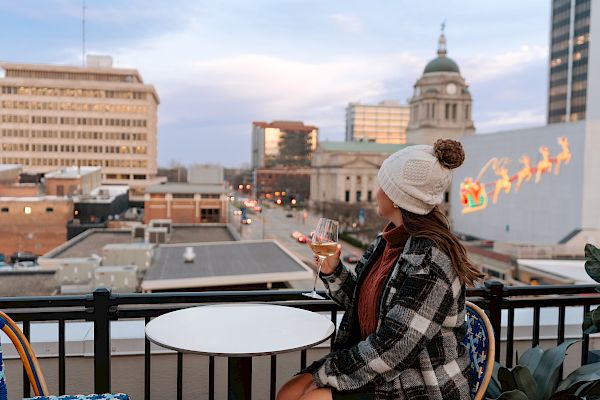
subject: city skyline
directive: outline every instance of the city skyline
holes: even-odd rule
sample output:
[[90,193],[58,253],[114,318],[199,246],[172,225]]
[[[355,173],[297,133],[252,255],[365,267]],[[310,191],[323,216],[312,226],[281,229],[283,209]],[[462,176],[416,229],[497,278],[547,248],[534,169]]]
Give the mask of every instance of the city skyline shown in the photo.
[[[148,83],[155,85],[161,99],[159,111],[159,165],[166,166],[173,160],[183,163],[217,163],[231,168],[249,162],[251,123],[256,120],[300,120],[319,127],[321,140],[344,140],[345,108],[349,102],[375,103],[389,98],[406,103],[426,63],[435,56],[440,23],[447,20],[448,55],[456,61],[470,85],[474,100],[473,117],[478,133],[545,124],[547,93],[550,1],[543,0],[521,3],[514,1],[483,6],[475,1],[450,3],[439,1],[407,6],[383,1],[366,4],[335,2],[324,4],[315,1],[289,2],[260,1],[249,4],[237,1],[191,4],[181,1],[167,5],[157,1],[133,1],[123,5],[115,1],[103,2],[88,0],[86,6],[86,54],[112,54],[116,67],[138,69]],[[0,1],[0,21],[9,34],[0,38],[0,61],[81,65],[81,2],[70,1],[19,2]]]

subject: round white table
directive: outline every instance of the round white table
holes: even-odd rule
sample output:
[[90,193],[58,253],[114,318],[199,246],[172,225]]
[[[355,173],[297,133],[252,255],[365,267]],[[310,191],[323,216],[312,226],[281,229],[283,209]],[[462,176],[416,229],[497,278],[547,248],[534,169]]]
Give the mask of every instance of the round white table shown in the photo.
[[283,306],[264,304],[221,304],[195,307],[179,310],[162,315],[149,322],[145,327],[146,337],[153,343],[179,352],[228,357],[228,399],[251,399],[252,356],[270,355],[309,348],[325,341],[333,334],[335,327],[331,320],[321,315],[305,310]]

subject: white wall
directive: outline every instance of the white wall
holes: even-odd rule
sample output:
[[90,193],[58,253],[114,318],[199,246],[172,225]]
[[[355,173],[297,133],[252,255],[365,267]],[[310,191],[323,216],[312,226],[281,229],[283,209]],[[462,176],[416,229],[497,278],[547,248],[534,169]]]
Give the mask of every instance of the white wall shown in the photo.
[[600,2],[591,0],[590,37],[588,59],[588,77],[586,119],[585,155],[586,169],[584,173],[583,184],[584,197],[582,207],[582,226],[596,229],[600,229]]
[[[457,232],[503,242],[537,244],[555,244],[575,229],[581,228],[582,204],[583,166],[585,122],[567,124],[554,124],[542,127],[478,135],[462,138],[466,154],[466,159],[463,165],[455,171],[451,193],[451,217]],[[492,184],[486,187],[486,192],[491,192],[487,209],[463,215],[460,200],[460,185],[466,176],[476,179],[481,169],[489,159],[506,157],[512,161],[508,164],[508,176],[514,175],[522,166],[519,159],[523,153],[529,155],[533,168],[541,158],[538,148],[543,145],[549,148],[551,157],[555,156],[562,150],[556,139],[562,136],[568,137],[572,159],[569,165],[561,165],[560,174],[543,174],[540,182],[535,184],[535,176],[521,185],[519,192],[515,192],[516,180],[508,194],[501,192],[497,204],[492,204],[494,186],[497,176],[490,167],[483,176],[480,182]]]

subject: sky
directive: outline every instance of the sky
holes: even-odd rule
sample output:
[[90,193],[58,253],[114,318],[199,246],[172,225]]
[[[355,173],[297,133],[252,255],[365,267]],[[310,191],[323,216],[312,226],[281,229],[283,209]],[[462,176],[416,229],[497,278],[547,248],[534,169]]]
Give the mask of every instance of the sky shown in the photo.
[[[154,85],[160,97],[158,135],[158,165],[212,163],[234,168],[250,162],[252,121],[295,120],[319,127],[319,140],[344,141],[345,109],[349,102],[372,104],[388,99],[407,103],[426,63],[435,57],[441,22],[446,21],[448,56],[457,62],[473,96],[473,117],[478,134],[544,124],[546,115],[550,0],[422,0],[210,0],[86,0],[86,54],[107,54],[113,57],[115,67],[138,69],[146,83]],[[82,63],[82,0],[0,0],[0,61],[77,65]]]

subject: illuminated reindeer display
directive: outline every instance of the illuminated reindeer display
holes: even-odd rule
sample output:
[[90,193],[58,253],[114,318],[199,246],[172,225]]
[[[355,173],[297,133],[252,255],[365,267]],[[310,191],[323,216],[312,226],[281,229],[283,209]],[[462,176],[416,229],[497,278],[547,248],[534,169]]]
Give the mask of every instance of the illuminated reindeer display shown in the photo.
[[564,162],[565,164],[569,164],[571,159],[571,151],[570,153],[568,138],[566,137],[559,137],[558,142],[562,148],[562,152],[557,155],[556,158],[555,174],[557,175],[559,174],[561,162]]
[[515,188],[515,192],[518,192],[521,185],[524,180],[528,181],[532,178],[531,165],[531,160],[529,156],[525,154],[523,154],[520,159],[520,161],[523,165],[522,169],[518,171],[517,176],[517,182]]
[[491,165],[496,175],[500,177],[500,179],[496,180],[494,193],[493,198],[494,205],[497,201],[498,195],[500,191],[504,190],[505,193],[509,193],[512,183],[508,174],[508,170],[507,166],[510,160],[506,159],[502,159]]
[[551,173],[552,171],[552,162],[549,158],[549,148],[545,146],[540,146],[539,150],[543,158],[538,163],[536,167],[537,170],[535,182],[538,183],[541,179],[541,174],[546,172]]

